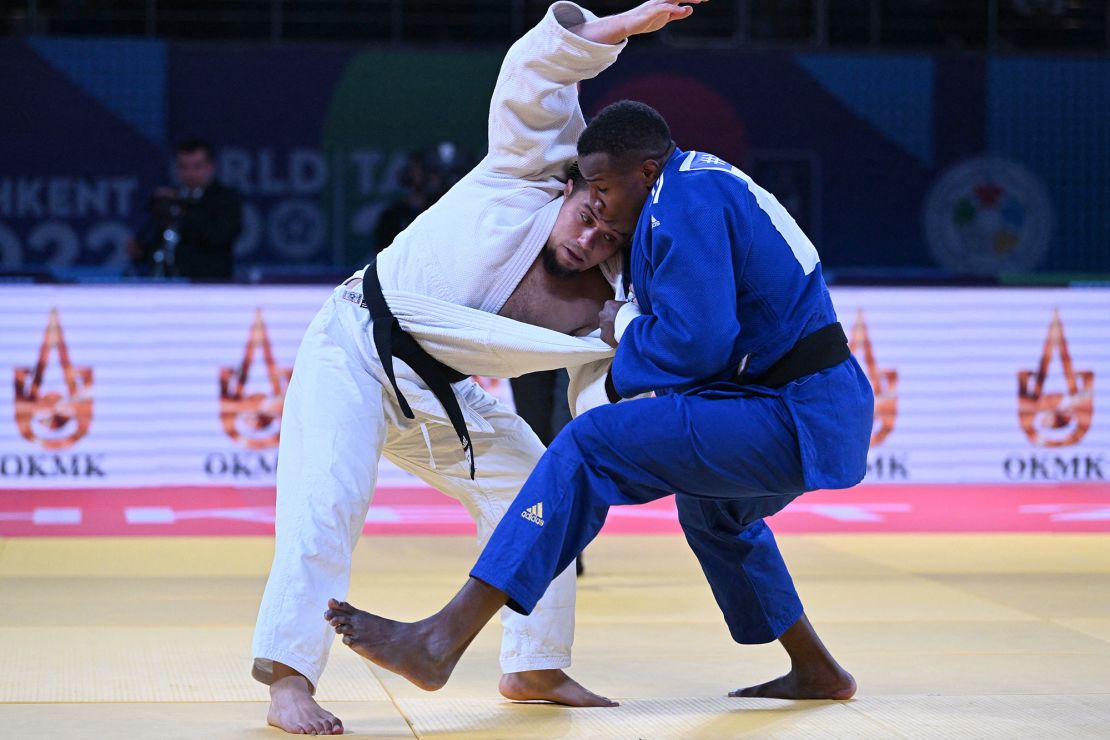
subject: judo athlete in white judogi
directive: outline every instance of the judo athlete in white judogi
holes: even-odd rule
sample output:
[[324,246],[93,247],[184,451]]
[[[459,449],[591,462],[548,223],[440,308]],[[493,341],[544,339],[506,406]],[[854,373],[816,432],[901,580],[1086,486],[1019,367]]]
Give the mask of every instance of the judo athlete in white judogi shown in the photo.
[[[603,223],[590,208],[585,187],[575,190],[566,177],[584,123],[575,86],[613,64],[629,35],[651,31],[690,13],[672,0],[652,0],[627,13],[600,19],[570,2],[555,3],[540,23],[509,49],[490,106],[489,155],[370,264],[336,289],[305,333],[285,400],[279,456],[275,555],[253,638],[254,678],[271,685],[270,723],[290,732],[343,733],[342,723],[312,699],[334,636],[322,616],[330,596],[346,597],[352,552],[363,528],[381,455],[462,503],[475,520],[481,543],[489,536],[545,449],[526,423],[468,377],[475,374],[505,377],[560,367],[578,368],[576,389],[613,354],[609,345],[584,335],[598,327],[598,311],[619,285],[620,252],[635,223]],[[569,665],[574,623],[574,572],[564,568],[528,617],[505,610],[500,691],[509,698],[546,700],[573,705],[607,705],[611,702],[584,689],[561,671]]]

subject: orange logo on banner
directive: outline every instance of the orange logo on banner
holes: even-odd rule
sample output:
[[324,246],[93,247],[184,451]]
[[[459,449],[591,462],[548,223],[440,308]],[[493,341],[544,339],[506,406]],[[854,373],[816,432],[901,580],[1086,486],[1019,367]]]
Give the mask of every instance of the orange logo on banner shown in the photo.
[[[91,423],[93,399],[90,394],[93,374],[91,367],[75,367],[71,364],[56,307],[51,312],[39,352],[38,362],[34,368],[15,368],[15,416],[20,433],[24,438],[49,450],[58,450],[72,446],[87,433]],[[64,394],[54,391],[42,393],[42,384],[51,350],[55,350],[64,380]]]
[[[237,367],[220,369],[220,417],[225,431],[230,438],[251,449],[263,449],[278,445],[285,391],[291,376],[292,368],[279,368],[275,362],[260,308],[258,309],[250,331],[242,363]],[[257,350],[261,350],[270,387],[270,394],[258,393],[246,394],[246,389],[252,366],[252,358]]]
[[[1078,443],[1091,427],[1093,412],[1093,393],[1094,373],[1090,371],[1074,371],[1061,320],[1057,309],[1050,324],[1037,372],[1025,370],[1018,372],[1019,396],[1019,416],[1021,425],[1031,443],[1045,447],[1065,447]],[[1053,352],[1058,355],[1063,371],[1067,392],[1043,392]]]
[[849,348],[857,356],[867,373],[875,398],[875,405],[872,437],[870,443],[872,447],[879,446],[893,430],[897,413],[897,371],[893,369],[880,369],[875,358],[862,310],[859,310],[852,328]]

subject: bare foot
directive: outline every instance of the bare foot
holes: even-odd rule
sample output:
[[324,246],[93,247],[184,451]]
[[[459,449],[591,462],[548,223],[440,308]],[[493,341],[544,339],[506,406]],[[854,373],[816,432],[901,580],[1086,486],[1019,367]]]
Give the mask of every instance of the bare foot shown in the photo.
[[340,720],[317,704],[310,692],[308,681],[301,675],[292,675],[282,678],[276,679],[270,687],[271,701],[267,716],[268,724],[293,734],[324,735],[340,735],[345,732]]
[[810,699],[839,700],[848,700],[856,693],[857,685],[852,675],[842,668],[824,645],[804,612],[796,622],[780,635],[779,640],[790,656],[791,670],[786,675],[762,684],[733,691],[728,696],[737,697],[757,697],[802,700]]
[[499,690],[504,697],[514,701],[543,701],[577,707],[611,707],[619,705],[605,697],[592,693],[558,669],[548,669],[503,674],[499,684]]
[[804,676],[796,670],[778,678],[759,685],[735,690],[728,694],[732,697],[755,697],[803,700],[807,699],[848,700],[856,693],[857,685],[852,675],[842,669],[836,671],[814,672]]
[[342,638],[343,643],[361,656],[403,677],[424,690],[435,691],[445,685],[461,655],[463,650],[447,651],[439,648],[439,642],[425,620],[414,623],[402,623],[380,617],[358,609],[347,603],[329,599],[325,618]]

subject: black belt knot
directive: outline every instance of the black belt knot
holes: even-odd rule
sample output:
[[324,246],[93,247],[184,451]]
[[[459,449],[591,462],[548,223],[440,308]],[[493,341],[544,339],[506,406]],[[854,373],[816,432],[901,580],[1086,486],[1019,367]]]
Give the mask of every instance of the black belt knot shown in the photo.
[[373,341],[380,360],[397,398],[401,410],[406,418],[415,419],[409,404],[397,385],[392,358],[397,357],[406,362],[426,384],[443,407],[459,439],[470,468],[471,479],[475,479],[475,466],[472,442],[457,398],[450,384],[470,377],[455,370],[428,354],[411,335],[404,331],[385,300],[374,260],[364,270],[362,307],[368,310],[371,316]]

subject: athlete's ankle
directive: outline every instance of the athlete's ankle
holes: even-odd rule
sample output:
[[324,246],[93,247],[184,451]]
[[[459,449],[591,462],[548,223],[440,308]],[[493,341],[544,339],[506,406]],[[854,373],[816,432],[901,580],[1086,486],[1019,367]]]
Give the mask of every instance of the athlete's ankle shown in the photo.
[[293,694],[302,694],[306,696],[312,696],[311,685],[303,675],[297,674],[292,674],[275,679],[269,686],[271,697],[280,696],[287,696]]

